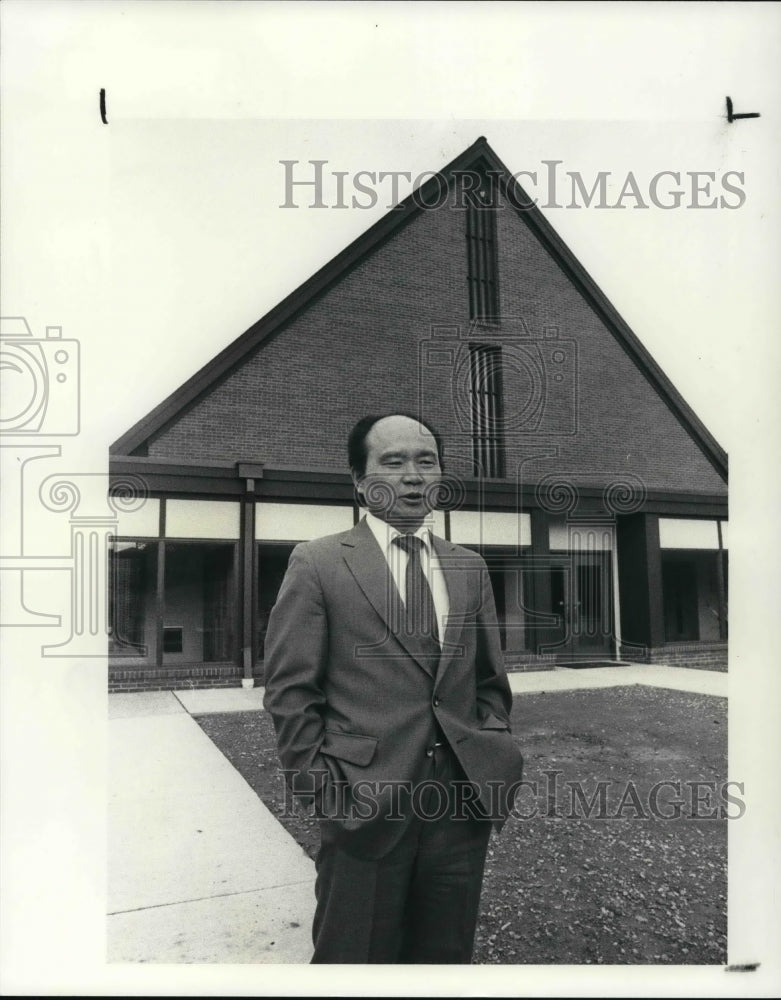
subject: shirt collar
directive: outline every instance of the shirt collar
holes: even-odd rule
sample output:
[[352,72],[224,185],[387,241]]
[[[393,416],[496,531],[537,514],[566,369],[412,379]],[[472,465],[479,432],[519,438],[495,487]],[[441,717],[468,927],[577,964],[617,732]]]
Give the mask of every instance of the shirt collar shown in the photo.
[[[387,553],[394,538],[403,534],[394,527],[368,511],[365,514],[366,523],[383,551]],[[425,522],[414,534],[422,540],[426,548],[430,550],[432,546],[430,529]]]

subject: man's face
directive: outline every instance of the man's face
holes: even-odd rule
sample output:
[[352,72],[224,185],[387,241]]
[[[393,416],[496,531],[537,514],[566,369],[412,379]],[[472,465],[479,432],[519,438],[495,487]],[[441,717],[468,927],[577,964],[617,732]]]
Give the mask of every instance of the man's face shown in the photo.
[[369,511],[403,532],[417,531],[431,508],[436,485],[441,481],[441,470],[436,440],[425,427],[413,419],[402,416],[389,416],[378,421],[371,429],[366,439],[367,457],[365,474],[361,477],[353,473],[354,482]]

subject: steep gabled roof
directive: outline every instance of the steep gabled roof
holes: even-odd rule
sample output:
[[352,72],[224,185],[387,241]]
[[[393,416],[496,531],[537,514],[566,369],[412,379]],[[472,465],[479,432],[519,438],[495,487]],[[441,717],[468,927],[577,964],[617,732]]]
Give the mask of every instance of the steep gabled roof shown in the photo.
[[210,361],[173,393],[113,443],[109,451],[113,455],[131,455],[178,418],[232,372],[268,338],[309,307],[369,254],[426,209],[426,204],[436,204],[443,181],[450,187],[457,174],[470,170],[489,170],[509,204],[515,209],[564,273],[577,288],[723,479],[727,480],[727,455],[584,268],[492,149],[483,136],[388,213]]

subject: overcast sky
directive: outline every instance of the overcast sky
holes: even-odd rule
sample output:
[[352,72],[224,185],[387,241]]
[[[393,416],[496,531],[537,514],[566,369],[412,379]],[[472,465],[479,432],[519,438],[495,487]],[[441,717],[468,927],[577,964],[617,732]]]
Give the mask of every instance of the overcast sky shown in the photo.
[[[69,469],[105,471],[108,445],[385,212],[384,196],[373,209],[284,209],[283,159],[327,159],[329,171],[437,171],[482,134],[511,171],[544,171],[543,161],[558,160],[591,187],[599,171],[608,172],[611,204],[631,172],[644,196],[657,173],[711,173],[717,197],[728,171],[742,172],[740,208],[693,209],[689,192],[678,209],[607,209],[542,208],[546,216],[731,457],[731,719],[751,720],[731,746],[731,776],[739,781],[766,756],[778,757],[777,701],[778,495],[779,274],[781,270],[778,59],[781,18],[778,5],[714,4],[51,3],[7,0],[0,6],[2,59],[2,315],[25,315],[37,338],[52,324],[82,344],[82,435],[60,443]],[[33,900],[52,885],[73,900],[73,934],[53,929],[47,944],[49,964],[106,983],[89,933],[79,946],[74,929],[88,927],[100,938],[100,886],[83,883],[100,845],[100,764],[105,755],[103,671],[41,661],[39,636],[18,628],[5,642],[4,713],[43,698],[44,726],[5,732],[4,794],[17,822],[20,864],[35,872],[19,922],[47,929]],[[62,862],[47,837],[33,838],[14,797],[46,777],[69,794],[54,840],[72,852]],[[732,838],[767,858],[777,853],[778,804],[750,800],[751,816]],[[731,850],[731,890],[758,900],[766,882],[760,868],[740,868],[740,852]],[[761,942],[778,915],[763,896],[764,918],[731,925],[731,943]],[[81,739],[63,742],[57,723],[64,704]],[[761,112],[761,118],[726,123],[725,98],[729,93],[738,112]],[[21,968],[36,969],[33,936],[19,951]],[[99,118],[99,89],[106,89],[107,126]],[[74,838],[88,814],[91,833]]]

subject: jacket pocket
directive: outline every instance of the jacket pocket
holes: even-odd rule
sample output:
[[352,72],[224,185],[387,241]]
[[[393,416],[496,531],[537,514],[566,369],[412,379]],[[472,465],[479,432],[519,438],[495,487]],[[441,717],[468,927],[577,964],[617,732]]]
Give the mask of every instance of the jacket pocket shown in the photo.
[[494,715],[490,715],[481,723],[480,728],[483,729],[509,730],[509,725],[507,722],[500,719]]
[[339,731],[326,729],[323,742],[320,748],[320,753],[363,767],[367,766],[375,756],[378,741],[376,737],[347,733]]

